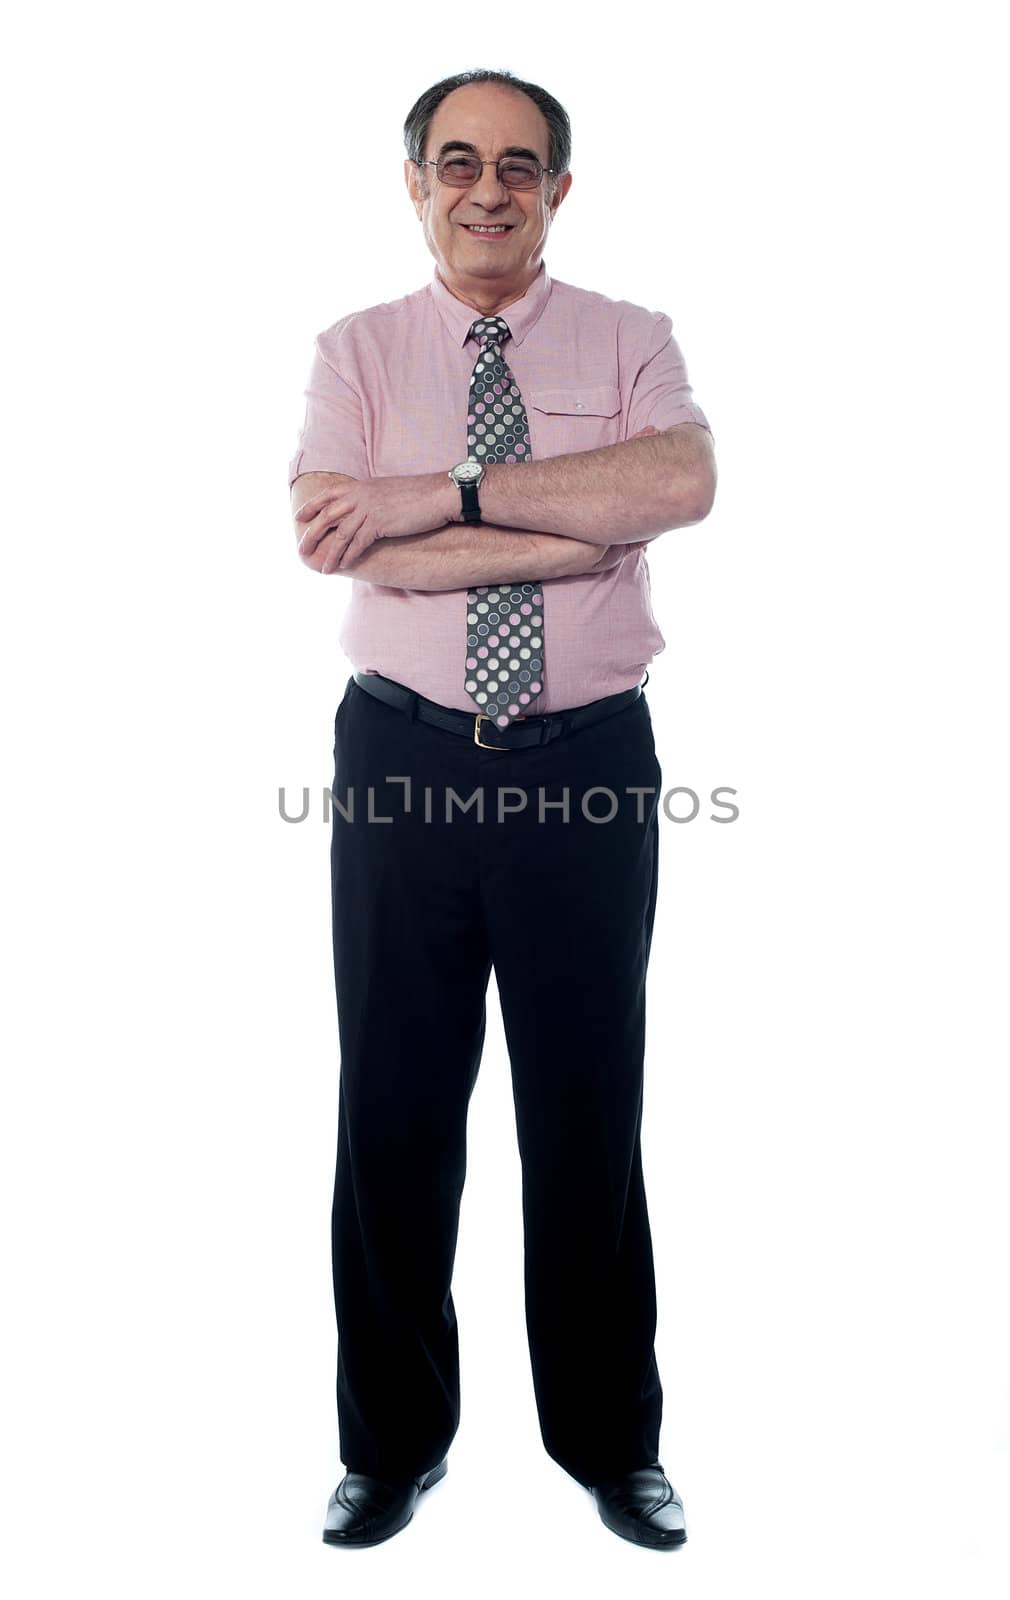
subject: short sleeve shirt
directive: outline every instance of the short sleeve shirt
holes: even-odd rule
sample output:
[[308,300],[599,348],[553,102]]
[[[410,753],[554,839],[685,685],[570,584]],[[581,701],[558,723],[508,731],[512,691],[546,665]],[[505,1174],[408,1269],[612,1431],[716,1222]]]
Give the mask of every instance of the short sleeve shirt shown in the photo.
[[[304,421],[289,469],[289,485],[303,472],[334,471],[360,479],[444,472],[467,455],[469,383],[479,349],[468,333],[480,313],[451,293],[436,268],[430,284],[401,298],[349,314],[317,336],[307,388]],[[711,427],[694,399],[669,316],[552,279],[543,261],[525,296],[497,312],[510,328],[502,350],[526,404],[533,460],[615,445],[650,424],[660,430],[688,421]],[[544,580],[545,681],[534,715],[563,710],[634,686],[665,643],[653,613],[645,541],[605,572]],[[380,673],[441,704],[472,712],[475,704],[466,689],[467,590],[429,591],[380,585],[352,577],[338,643],[357,671]]]

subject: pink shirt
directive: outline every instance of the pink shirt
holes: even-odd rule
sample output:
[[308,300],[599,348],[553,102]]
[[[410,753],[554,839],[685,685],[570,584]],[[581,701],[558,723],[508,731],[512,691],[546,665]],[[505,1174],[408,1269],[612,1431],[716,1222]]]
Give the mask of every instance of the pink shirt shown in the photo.
[[[431,283],[413,293],[345,316],[318,335],[306,395],[305,418],[288,477],[319,470],[345,473],[359,479],[444,472],[467,456],[467,401],[478,346],[467,334],[480,313],[451,294],[436,268]],[[528,415],[533,460],[612,445],[650,424],[660,430],[687,420],[710,426],[695,402],[669,316],[551,279],[543,260],[537,277],[524,296],[499,312],[511,329],[502,351],[522,394]],[[544,688],[531,705],[530,716],[561,710],[633,687],[665,644],[653,613],[645,542],[606,572],[544,580]],[[380,585],[353,578],[338,643],[356,670],[383,674],[446,706],[476,712],[478,707],[466,690],[466,589],[434,592]]]

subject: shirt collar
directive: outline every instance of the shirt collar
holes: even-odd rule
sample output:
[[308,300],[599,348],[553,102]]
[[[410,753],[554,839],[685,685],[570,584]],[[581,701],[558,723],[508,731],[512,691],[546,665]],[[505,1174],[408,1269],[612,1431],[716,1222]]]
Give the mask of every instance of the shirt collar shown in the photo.
[[[542,259],[537,275],[523,296],[494,314],[502,317],[508,324],[512,343],[519,346],[543,314],[551,293],[551,282],[545,263]],[[451,292],[441,277],[436,264],[430,288],[433,300],[447,330],[459,347],[465,344],[472,324],[483,314],[462,301]]]

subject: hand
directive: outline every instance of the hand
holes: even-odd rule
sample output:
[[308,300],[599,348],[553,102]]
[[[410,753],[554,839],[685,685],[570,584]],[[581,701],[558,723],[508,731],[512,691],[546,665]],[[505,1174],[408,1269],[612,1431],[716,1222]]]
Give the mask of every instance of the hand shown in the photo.
[[541,576],[554,578],[559,577],[578,576],[606,571],[618,565],[629,552],[639,547],[635,543],[602,545],[569,537],[551,536],[551,558],[554,563],[553,569]]
[[618,565],[624,558],[628,554],[642,548],[643,544],[633,543],[616,544],[605,546],[598,561],[594,563],[592,570],[597,572],[608,570]]
[[350,567],[379,538],[407,536],[443,528],[450,516],[458,492],[447,476],[443,480],[438,473],[415,476],[353,480],[311,497],[299,508],[294,520],[307,525],[298,545],[299,553],[307,565],[324,574]]

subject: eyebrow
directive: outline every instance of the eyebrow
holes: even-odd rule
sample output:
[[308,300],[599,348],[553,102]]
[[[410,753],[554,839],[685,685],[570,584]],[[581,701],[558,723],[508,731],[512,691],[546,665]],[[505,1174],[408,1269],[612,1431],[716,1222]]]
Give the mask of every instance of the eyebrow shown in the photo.
[[[479,155],[476,146],[465,141],[452,140],[442,143],[437,153],[436,159],[453,150],[457,150]],[[542,159],[536,151],[523,147],[512,146],[504,149],[499,153],[499,158],[510,156],[524,157],[534,159],[543,164]]]

